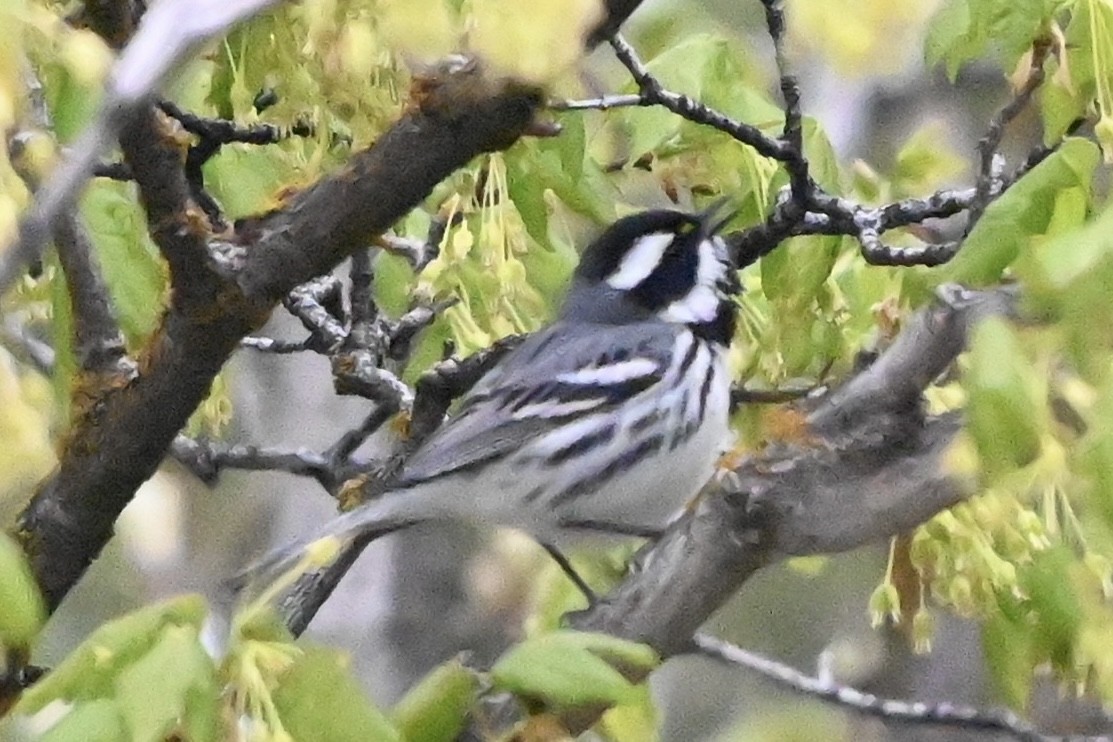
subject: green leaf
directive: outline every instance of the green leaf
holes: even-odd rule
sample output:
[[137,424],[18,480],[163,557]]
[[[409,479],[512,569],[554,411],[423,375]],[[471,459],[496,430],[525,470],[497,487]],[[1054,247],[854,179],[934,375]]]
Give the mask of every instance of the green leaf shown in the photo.
[[1041,385],[1034,370],[1029,363],[1013,328],[1000,318],[988,318],[974,328],[971,339],[968,370],[965,377],[965,384],[969,397],[967,412],[967,427],[972,435],[983,464],[990,477],[1030,463],[1040,452],[1040,438],[1046,424],[1044,418],[1046,390],[1041,398]]
[[931,21],[925,43],[925,58],[929,67],[944,61],[948,76],[953,81],[962,66],[990,51],[1005,71],[1011,72],[1021,56],[1044,31],[1045,25],[1063,4],[1057,0],[948,0]]
[[73,344],[73,320],[70,301],[64,275],[59,265],[56,253],[52,251],[46,263],[52,276],[50,283],[50,301],[51,321],[50,326],[51,342],[56,352],[54,367],[52,371],[52,383],[55,399],[58,405],[60,419],[69,419],[73,383],[77,368]]
[[[1024,280],[1029,308],[1043,317],[1057,321],[1065,336],[1064,345],[1076,367],[1089,380],[1099,384],[1109,371],[1106,336],[1108,327],[1113,323],[1113,305],[1108,300],[1108,288],[1113,280],[1113,208],[1107,207],[1104,212],[1081,229],[1062,229],[1060,236],[1050,240],[1017,262],[1017,274]],[[1057,211],[1062,214],[1080,212],[1078,197],[1066,192],[1057,204]]]
[[98,108],[102,90],[85,85],[65,63],[58,53],[58,47],[48,43],[40,50],[31,45],[29,50],[37,63],[37,72],[41,79],[51,117],[51,129],[61,142],[69,143],[91,122]]
[[810,117],[805,117],[802,122],[804,150],[809,162],[810,174],[821,186],[830,192],[837,193],[841,192],[840,181],[840,171],[838,165],[838,158],[826,133],[818,122]]
[[[1096,52],[1101,53],[1109,41],[1102,41],[1099,31],[1101,23],[1095,29],[1094,22],[1104,17],[1107,25],[1113,20],[1106,3],[1079,2],[1074,5],[1069,23],[1063,32],[1064,42],[1056,63],[1060,66],[1039,89],[1040,109],[1044,124],[1044,143],[1049,146],[1059,141],[1076,119],[1083,117],[1094,100],[1097,87]],[[1096,17],[1091,11],[1096,8],[1098,12]]]
[[1079,443],[1079,473],[1087,484],[1091,495],[1088,501],[1095,504],[1109,528],[1113,533],[1113,385],[1107,382],[1094,405],[1085,435]]
[[129,739],[120,710],[115,703],[109,700],[95,700],[78,704],[58,722],[39,738],[39,742],[118,742]]
[[1073,647],[1082,624],[1081,606],[1068,577],[1070,566],[1074,560],[1070,552],[1064,546],[1045,551],[1036,553],[1032,563],[1018,572],[1021,587],[1029,599],[1030,608],[1035,619],[1035,640],[1042,651],[1060,670],[1073,671]]
[[[724,113],[734,119],[747,122],[773,133],[783,125],[783,111],[765,96],[764,83],[750,76],[737,42],[714,34],[702,34],[692,36],[668,48],[647,63],[647,67],[667,89],[682,93]],[[615,118],[624,122],[629,134],[629,150],[632,161],[668,145],[670,153],[703,145],[708,138],[723,136],[706,127],[688,122],[660,107],[627,109]]]
[[11,648],[27,647],[37,635],[46,617],[45,607],[30,567],[24,554],[18,545],[4,533],[0,532],[0,646]]
[[283,676],[273,698],[283,724],[292,737],[300,742],[363,742],[370,740],[394,742],[402,738],[379,709],[370,704],[357,684],[347,672],[346,662],[338,652],[310,646]]
[[277,206],[273,198],[283,184],[289,184],[298,178],[297,172],[286,163],[282,154],[273,148],[252,147],[248,148],[225,147],[219,155],[208,162],[204,168],[206,187],[220,202],[229,218],[234,219],[253,214]]
[[793,377],[819,371],[832,357],[838,357],[841,333],[832,331],[830,313],[823,310],[830,302],[830,292],[826,284],[844,242],[843,238],[835,236],[802,236],[788,239],[760,262],[762,292],[769,298],[773,320],[765,339],[778,358],[780,366],[779,373]]
[[628,642],[605,635],[570,631],[558,631],[526,640],[507,651],[490,670],[494,684],[499,688],[558,707],[572,707],[594,704],[615,705],[638,700],[636,689],[615,666],[648,671],[660,661],[655,652],[647,646]]
[[995,686],[1007,705],[1013,709],[1022,710],[1027,707],[1032,685],[1034,660],[1030,630],[1021,623],[1016,623],[1002,613],[990,617],[982,626],[982,642],[985,659]]
[[796,304],[809,303],[830,275],[843,240],[837,236],[804,236],[787,239],[775,250],[762,258],[760,265],[762,280],[762,291],[771,300],[785,299]]
[[512,149],[505,157],[508,177],[507,182],[508,193],[530,237],[539,244],[547,248],[551,247],[548,229],[549,209],[545,199],[545,186],[536,174],[536,166],[534,160],[524,152],[528,148],[523,146]]
[[1040,88],[1039,98],[1044,130],[1043,141],[1046,146],[1052,146],[1065,136],[1068,130],[1075,121],[1083,117],[1092,98],[1092,79],[1086,95],[1086,85],[1076,85],[1073,81],[1077,76],[1072,69],[1072,86],[1069,88],[1060,84],[1053,78]]
[[928,67],[932,68],[941,62],[945,62],[947,75],[951,82],[955,81],[958,71],[964,63],[973,59],[984,49],[985,38],[970,34],[972,24],[970,15],[969,0],[946,0],[927,27],[927,35],[925,39],[925,60]]
[[148,652],[155,643],[161,640],[165,626],[189,626],[198,631],[207,613],[204,599],[196,595],[187,595],[145,607],[105,624],[92,633],[84,642],[46,676],[23,694],[15,712],[29,715],[37,712],[55,699],[77,701],[115,697],[115,681],[119,674]]
[[945,125],[935,122],[920,128],[903,144],[897,155],[892,179],[902,193],[915,194],[927,192],[961,175],[967,167],[966,159],[949,146]]
[[636,686],[634,690],[636,695],[625,703],[608,709],[601,719],[600,726],[606,735],[606,739],[612,742],[643,742],[660,739],[660,725],[657,711],[649,685],[644,683]]
[[550,139],[560,155],[563,169],[570,181],[574,183],[578,181],[583,173],[586,150],[585,116],[575,112],[558,118],[562,129],[560,136]]
[[182,724],[189,732],[188,739],[192,742],[216,742],[219,738],[220,691],[212,660],[199,643],[197,627],[189,625],[170,625],[164,627],[159,638],[147,653],[121,671],[115,682],[118,704],[127,724],[131,740],[157,742],[168,736]]
[[458,660],[454,659],[435,668],[405,694],[392,711],[392,715],[395,725],[405,742],[447,742],[456,739],[465,726],[469,712],[479,690],[479,679],[475,672]]
[[133,342],[144,339],[154,328],[162,311],[166,280],[162,260],[147,235],[146,219],[126,184],[100,183],[88,190],[82,201],[82,212],[90,235],[95,245],[104,277],[112,296],[113,309],[127,338]]
[[[983,216],[967,238],[960,253],[938,274],[939,280],[979,285],[994,283],[1000,280],[1001,274],[1031,242],[1033,237],[1047,234],[1050,228],[1064,229],[1063,219],[1056,212],[1058,194],[1062,191],[1077,188],[1088,198],[1091,190],[1093,174],[1100,159],[1100,151],[1091,141],[1070,137],[1062,146],[987,207]],[[1070,204],[1072,214],[1078,211]]]

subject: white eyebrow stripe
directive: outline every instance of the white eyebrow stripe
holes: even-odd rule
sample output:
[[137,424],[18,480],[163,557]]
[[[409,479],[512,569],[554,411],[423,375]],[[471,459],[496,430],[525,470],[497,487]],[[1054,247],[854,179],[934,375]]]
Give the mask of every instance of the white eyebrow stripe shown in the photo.
[[637,239],[631,249],[623,256],[618,268],[605,281],[615,289],[624,290],[632,289],[648,277],[659,263],[666,249],[675,237],[670,233],[653,233]]
[[617,384],[637,378],[655,374],[658,370],[658,363],[652,360],[644,358],[636,358],[629,360],[596,367],[591,367],[561,374],[556,377],[559,382],[577,385],[605,385]]

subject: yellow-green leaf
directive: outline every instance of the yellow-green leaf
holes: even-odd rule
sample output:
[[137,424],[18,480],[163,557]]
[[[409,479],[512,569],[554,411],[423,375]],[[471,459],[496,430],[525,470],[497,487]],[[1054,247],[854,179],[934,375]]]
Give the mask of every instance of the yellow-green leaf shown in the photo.
[[28,646],[38,633],[45,619],[46,613],[44,604],[25,556],[17,544],[4,534],[0,532],[0,646],[11,648]]

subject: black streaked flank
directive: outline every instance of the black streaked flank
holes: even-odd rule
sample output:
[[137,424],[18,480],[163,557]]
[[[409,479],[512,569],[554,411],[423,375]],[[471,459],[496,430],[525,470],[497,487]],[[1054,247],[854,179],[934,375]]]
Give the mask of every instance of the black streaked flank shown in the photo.
[[630,469],[649,456],[661,450],[665,443],[664,436],[659,433],[643,440],[633,447],[626,450],[619,456],[611,461],[603,470],[588,477],[580,480],[555,497],[552,503],[554,507],[564,505],[584,495],[596,491],[616,476]]
[[666,412],[665,408],[657,407],[649,413],[632,423],[630,427],[630,432],[634,434],[640,433],[660,422],[665,416]]
[[582,437],[570,444],[557,450],[544,459],[543,463],[549,466],[557,466],[572,458],[586,453],[594,448],[607,445],[614,438],[617,428],[615,424],[611,424]]
[[696,420],[697,424],[703,421],[706,411],[706,407],[712,381],[714,377],[714,372],[715,364],[713,362],[708,365],[700,390],[699,406]]
[[700,426],[698,420],[689,420],[681,429],[673,432],[669,445],[669,451],[674,450],[694,435],[698,430]]
[[683,378],[690,368],[693,363],[701,345],[697,338],[693,338],[689,345],[678,371],[678,377]]

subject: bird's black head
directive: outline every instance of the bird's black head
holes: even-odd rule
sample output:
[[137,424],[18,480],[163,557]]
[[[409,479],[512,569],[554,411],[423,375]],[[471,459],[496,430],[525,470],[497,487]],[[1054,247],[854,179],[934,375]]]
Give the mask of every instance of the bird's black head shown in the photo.
[[584,251],[562,313],[565,319],[612,324],[641,321],[654,317],[667,322],[685,324],[702,337],[727,344],[733,334],[735,319],[733,297],[740,290],[736,272],[730,263],[725,244],[717,233],[725,223],[719,207],[695,215],[671,210],[655,210],[638,213],[618,220]]

